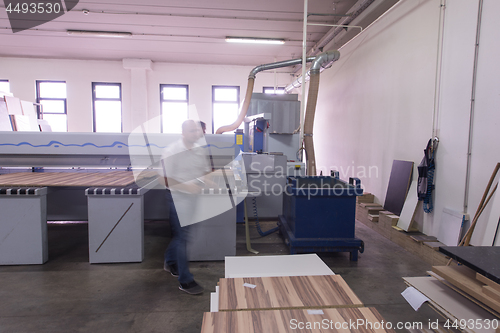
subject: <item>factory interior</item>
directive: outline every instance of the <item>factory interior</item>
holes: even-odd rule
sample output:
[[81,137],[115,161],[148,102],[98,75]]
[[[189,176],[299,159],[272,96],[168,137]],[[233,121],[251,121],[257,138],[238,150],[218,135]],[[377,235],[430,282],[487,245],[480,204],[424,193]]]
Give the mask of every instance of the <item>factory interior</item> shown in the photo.
[[185,1],[133,0],[97,2],[89,0],[4,1],[0,20],[0,332],[115,332],[236,333],[269,332],[500,332],[500,194],[496,194],[500,175],[500,44],[498,40],[500,2],[496,0],[365,0]]

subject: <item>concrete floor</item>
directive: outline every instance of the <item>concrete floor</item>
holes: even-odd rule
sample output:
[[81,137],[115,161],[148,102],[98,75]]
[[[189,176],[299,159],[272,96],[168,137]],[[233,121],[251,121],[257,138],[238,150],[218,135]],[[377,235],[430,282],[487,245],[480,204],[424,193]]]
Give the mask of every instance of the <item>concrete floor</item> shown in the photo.
[[[65,224],[49,224],[49,261],[43,265],[21,266],[0,266],[0,332],[165,332],[188,333],[200,332],[203,312],[208,312],[210,295],[219,279],[224,276],[224,262],[191,262],[191,270],[198,282],[205,287],[205,293],[199,296],[188,295],[178,290],[177,280],[163,270],[163,253],[169,241],[169,222],[146,222],[145,227],[145,260],[141,263],[113,264],[88,264],[87,223]],[[337,274],[342,276],[366,306],[374,306],[388,322],[421,322],[425,325],[431,320],[442,319],[425,304],[416,313],[399,294],[406,288],[401,276],[424,276],[431,266],[360,223],[356,223],[356,236],[365,242],[365,250],[357,262],[350,262],[348,253],[333,253],[320,255],[327,265]],[[262,238],[258,237],[256,230],[252,228],[253,247],[263,255],[288,254],[288,250],[277,233]],[[250,255],[245,248],[244,225],[238,225],[237,255]],[[275,223],[262,223],[262,230],[272,227]]]

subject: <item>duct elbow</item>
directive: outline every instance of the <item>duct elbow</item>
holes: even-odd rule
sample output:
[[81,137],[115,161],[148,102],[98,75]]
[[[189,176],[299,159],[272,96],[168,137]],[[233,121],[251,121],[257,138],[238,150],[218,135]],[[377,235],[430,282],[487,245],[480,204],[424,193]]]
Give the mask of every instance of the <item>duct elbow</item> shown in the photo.
[[312,64],[311,69],[311,73],[319,73],[320,69],[326,67],[333,62],[338,60],[340,57],[340,52],[337,50],[332,50],[322,53],[317,56]]

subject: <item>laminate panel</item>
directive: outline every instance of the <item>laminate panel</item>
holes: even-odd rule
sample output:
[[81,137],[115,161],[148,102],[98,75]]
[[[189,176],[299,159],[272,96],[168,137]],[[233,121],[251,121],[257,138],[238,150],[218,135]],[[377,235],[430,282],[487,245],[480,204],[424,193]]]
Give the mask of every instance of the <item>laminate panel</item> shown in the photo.
[[334,272],[315,254],[298,254],[294,255],[264,256],[251,256],[225,257],[225,278],[258,277],[264,277],[291,276],[334,275]]
[[396,215],[401,215],[401,213],[411,181],[414,162],[408,161],[394,160],[392,167],[388,185],[384,205],[385,209],[392,212]]
[[[394,332],[394,330],[386,328],[388,324],[382,317],[375,308],[352,308],[322,309],[313,312],[309,310],[302,309],[286,310],[248,311],[240,311],[209,313],[204,313],[201,333],[223,333],[227,332],[250,333],[259,333],[264,332],[283,333],[297,330],[301,332],[378,332]],[[359,326],[352,323],[359,323]]]
[[339,275],[320,275],[316,276],[292,276],[219,279],[219,311],[246,310],[309,308],[362,307],[362,302]]

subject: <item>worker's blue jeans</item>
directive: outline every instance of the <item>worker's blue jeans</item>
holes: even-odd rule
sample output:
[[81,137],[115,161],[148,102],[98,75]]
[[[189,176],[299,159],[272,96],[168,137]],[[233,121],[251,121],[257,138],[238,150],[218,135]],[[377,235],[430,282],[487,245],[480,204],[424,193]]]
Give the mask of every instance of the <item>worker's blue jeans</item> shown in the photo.
[[193,275],[189,272],[189,265],[187,257],[187,252],[186,248],[189,235],[189,226],[181,227],[177,212],[170,192],[168,189],[166,196],[170,211],[169,217],[172,234],[172,238],[164,256],[165,262],[170,265],[176,265],[178,270],[179,275],[178,279],[179,283],[188,283],[194,281]]

